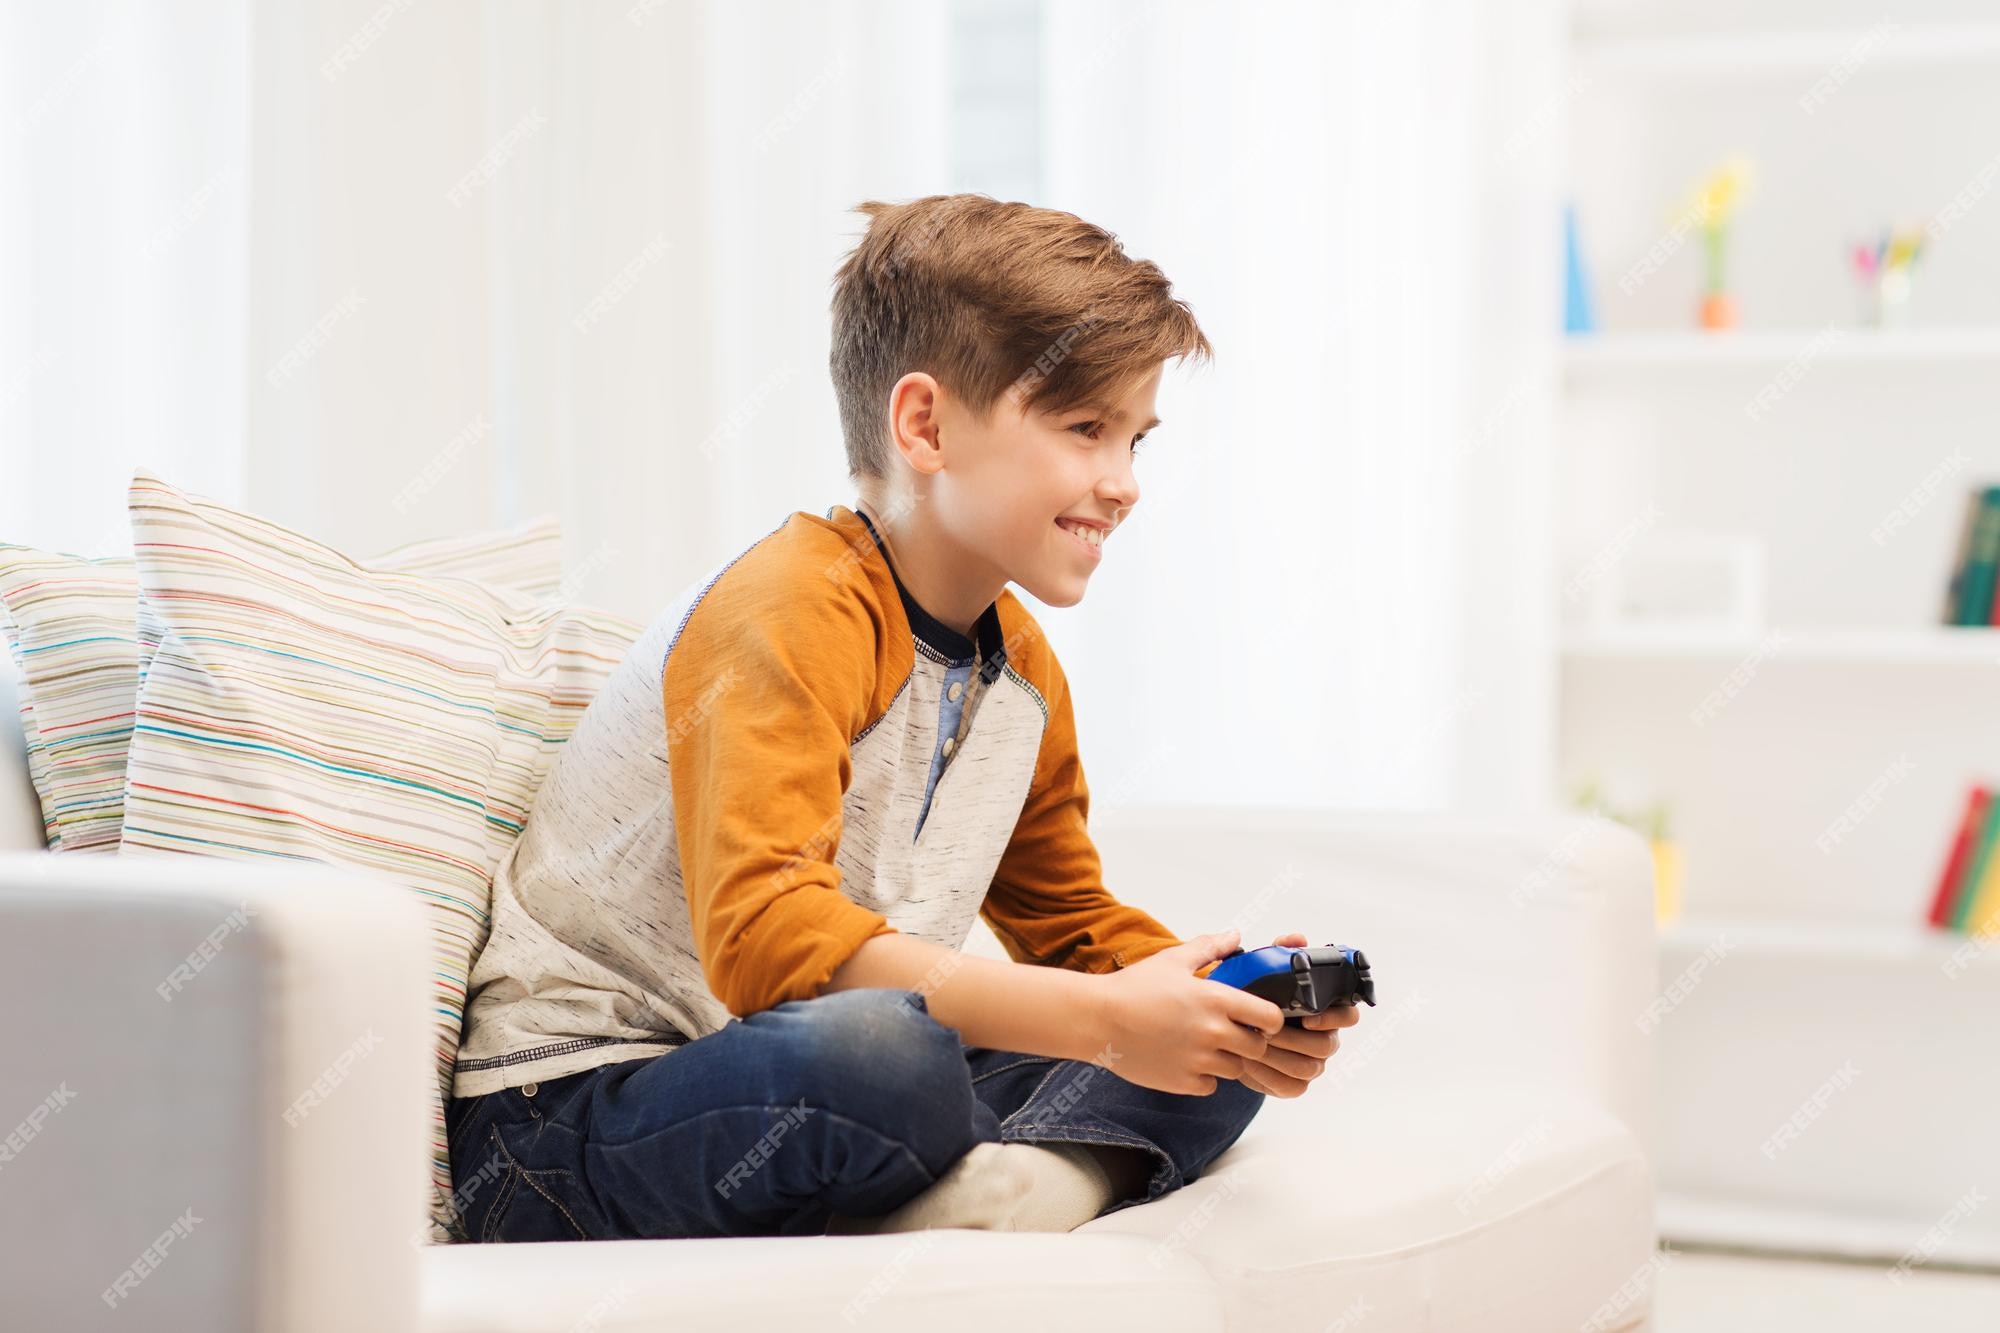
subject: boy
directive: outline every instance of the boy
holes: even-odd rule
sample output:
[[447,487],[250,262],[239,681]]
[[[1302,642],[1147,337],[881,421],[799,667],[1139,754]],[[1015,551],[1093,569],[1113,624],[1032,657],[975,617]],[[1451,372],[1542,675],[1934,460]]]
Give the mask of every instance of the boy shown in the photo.
[[[1053,605],[1073,605],[1139,493],[1132,464],[1166,360],[1211,353],[1206,338],[1155,264],[1128,259],[1113,236],[1068,214],[964,194],[861,207],[870,226],[835,278],[831,365],[857,504],[795,514],[691,586],[639,639],[583,715],[495,882],[490,934],[476,963],[447,1125],[465,1236],[497,1240],[812,1234],[950,1226],[1061,1231],[1191,1181],[1243,1132],[1266,1095],[1297,1096],[1322,1069],[1352,1008],[1288,1027],[1272,1003],[1204,978],[1238,943],[1235,930],[1185,941],[1102,886],[1066,682],[1050,646],[1008,582]],[[975,913],[991,924],[1013,962],[960,954]]]

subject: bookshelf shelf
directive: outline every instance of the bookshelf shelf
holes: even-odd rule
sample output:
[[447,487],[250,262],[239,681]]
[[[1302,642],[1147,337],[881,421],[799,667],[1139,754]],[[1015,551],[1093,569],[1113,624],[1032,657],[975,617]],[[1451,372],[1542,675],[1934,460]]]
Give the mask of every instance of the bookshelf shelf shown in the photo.
[[1655,36],[1582,36],[1577,43],[1578,68],[1589,78],[1766,77],[1822,77],[1847,64],[1854,78],[1872,72],[1917,71],[2000,62],[2000,23],[1884,25],[1871,27]]
[[[1661,1067],[1660,1223],[1667,1241],[1779,1252],[1839,1254],[1887,1267],[1900,1261],[1972,1179],[1987,1179],[2000,1163],[1979,1115],[1950,1115],[1962,1107],[1991,1107],[2000,1096],[2000,1063],[1989,1059],[1991,1017],[2000,1001],[2000,942],[1902,923],[1727,919],[1725,914],[1675,923],[1661,932],[1660,973],[1672,1006],[1652,1032]],[[1948,1260],[1991,1268],[2000,1265],[2000,1231],[1981,1212],[1951,1232]],[[1780,1135],[1796,1108],[1820,1097],[1825,1113],[1795,1138]],[[1926,1260],[1947,1259],[1941,1243]]]
[[1723,944],[1729,952],[1741,950],[1763,956],[1779,955],[1836,961],[1943,966],[1958,957],[1960,968],[2000,969],[2000,938],[1984,940],[1977,936],[1910,923],[1883,924],[1789,919],[1778,920],[1686,917],[1660,927],[1663,955],[1675,958],[1694,957]]
[[1564,341],[1564,365],[1571,374],[1645,369],[1756,366],[1783,367],[1791,363],[1894,366],[1968,362],[1979,363],[2000,362],[2000,327],[1887,331],[1832,326],[1822,329],[1739,331],[1717,334],[1694,332],[1618,333],[1572,336]]
[[[1775,629],[1769,634],[1778,635],[1762,658],[1765,665],[1780,666],[1785,663],[1820,664],[1967,666],[2000,669],[2000,628],[1934,626],[1899,629]],[[1732,664],[1759,650],[1769,636],[1749,637],[1627,631],[1570,634],[1564,638],[1563,658],[1581,662],[1684,662]]]

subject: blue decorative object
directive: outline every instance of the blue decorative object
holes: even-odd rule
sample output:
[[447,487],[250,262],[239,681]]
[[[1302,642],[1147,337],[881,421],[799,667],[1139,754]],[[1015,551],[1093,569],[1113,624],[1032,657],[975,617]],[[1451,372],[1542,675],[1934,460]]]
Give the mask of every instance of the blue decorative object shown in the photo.
[[1565,256],[1565,331],[1570,334],[1594,333],[1596,326],[1581,258],[1574,204],[1568,204],[1564,210]]

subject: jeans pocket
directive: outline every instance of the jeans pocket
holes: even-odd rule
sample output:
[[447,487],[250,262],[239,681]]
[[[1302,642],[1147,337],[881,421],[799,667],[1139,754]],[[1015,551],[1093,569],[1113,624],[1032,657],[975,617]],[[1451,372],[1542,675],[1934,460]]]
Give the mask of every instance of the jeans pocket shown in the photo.
[[453,1229],[454,1239],[462,1241],[482,1239],[483,1217],[488,1214],[507,1176],[507,1164],[494,1150],[491,1131],[498,1105],[494,1093],[454,1099],[447,1107],[448,1154],[452,1186],[451,1203],[458,1223]]
[[498,1168],[488,1186],[484,1214],[477,1224],[476,1239],[482,1243],[495,1241],[499,1227],[505,1218],[508,1204],[519,1185],[519,1169],[500,1146],[498,1125],[489,1127],[489,1143],[494,1152],[493,1161]]
[[500,1165],[500,1177],[480,1227],[481,1241],[528,1242],[595,1239],[602,1234],[603,1221],[571,1167],[540,1160],[552,1137],[569,1137],[538,1119],[518,1124],[495,1123],[488,1129],[491,1151]]

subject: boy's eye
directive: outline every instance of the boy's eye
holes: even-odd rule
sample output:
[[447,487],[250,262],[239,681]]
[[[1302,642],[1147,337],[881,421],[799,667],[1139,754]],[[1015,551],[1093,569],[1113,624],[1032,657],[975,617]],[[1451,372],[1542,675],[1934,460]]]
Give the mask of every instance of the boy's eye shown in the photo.
[[[1096,434],[1106,423],[1100,420],[1091,420],[1072,424],[1068,429],[1073,432],[1089,437],[1094,438]],[[1147,432],[1142,432],[1134,436],[1130,446],[1132,453],[1137,454],[1141,442],[1147,438]]]

